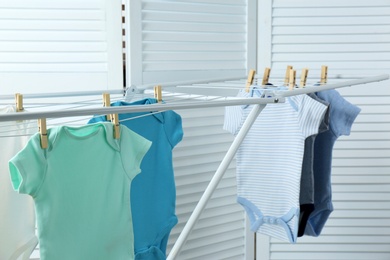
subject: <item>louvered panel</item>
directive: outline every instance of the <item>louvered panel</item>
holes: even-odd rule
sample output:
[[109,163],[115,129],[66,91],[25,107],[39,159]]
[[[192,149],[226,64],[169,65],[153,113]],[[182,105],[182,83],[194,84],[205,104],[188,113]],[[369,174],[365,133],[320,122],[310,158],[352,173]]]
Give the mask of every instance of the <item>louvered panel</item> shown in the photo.
[[2,85],[6,85],[15,92],[27,93],[36,92],[70,91],[74,90],[119,89],[123,87],[121,40],[121,30],[120,26],[121,16],[121,1],[112,1],[100,0],[98,1],[53,1],[16,1],[0,3],[0,76],[2,80]]
[[376,175],[380,175],[384,176],[388,175],[389,171],[390,171],[389,167],[384,166],[378,167],[379,166],[373,167],[357,167],[353,166],[343,167],[339,167],[333,166],[332,171],[334,175],[339,174],[350,175],[354,176],[365,175],[369,175],[373,174],[373,171]]
[[87,53],[89,52],[81,53],[69,53],[65,55],[57,53],[51,53],[3,53],[0,57],[0,62],[3,63],[15,62],[38,63],[48,63],[54,61],[58,63],[65,63],[74,62],[75,58],[81,63],[93,62],[94,63],[104,63],[107,59],[107,54],[102,52],[103,53]]
[[[340,58],[340,53],[320,53],[314,52],[316,53],[307,53],[304,55],[297,53],[275,53],[273,56],[273,60],[276,62],[291,62],[293,65],[298,60],[302,62],[308,61],[309,62],[316,59],[321,60],[324,62],[329,62],[337,60]],[[345,61],[370,61],[374,60],[381,61],[386,61],[390,59],[390,54],[385,52],[372,52],[366,51],[364,52],[360,52],[358,56],[354,53],[342,53],[343,59]],[[389,31],[390,34],[390,28]]]
[[[341,208],[353,210],[381,210],[384,208],[388,208],[390,207],[390,203],[389,201],[385,201],[374,203],[376,204],[369,202],[357,202],[341,201],[337,201],[333,203],[336,208]],[[310,238],[306,237],[305,237],[301,240],[305,239],[306,240],[310,240]],[[386,237],[382,238],[385,239],[390,240],[390,237]],[[370,239],[366,237],[365,237],[361,237],[361,239]]]
[[[365,185],[367,184],[359,185],[360,184],[354,185],[354,182],[351,182],[349,179],[351,179],[349,175],[348,181],[346,184],[352,184],[350,185],[344,185],[340,184],[336,185],[337,184],[333,185],[333,192],[337,193],[338,192],[360,192],[365,193],[386,192],[390,190],[390,184],[389,186],[390,181],[385,184],[379,184],[375,183],[371,185]],[[379,179],[384,182],[385,182],[384,177],[380,176],[381,177],[377,179]],[[336,180],[333,181],[337,181],[337,178]]]
[[381,7],[388,6],[388,0],[373,0],[369,2],[362,0],[355,0],[357,1],[349,0],[341,2],[337,0],[329,0],[325,2],[320,0],[315,0],[308,2],[304,0],[287,1],[285,0],[274,0],[272,5],[276,8],[295,8],[299,7],[308,8],[318,8],[320,9],[326,7],[333,7],[332,11],[337,9],[346,7],[350,8],[357,7],[365,7],[363,8],[372,7]]
[[320,16],[325,17],[344,16],[348,16],[352,17],[357,16],[385,16],[390,14],[390,7],[371,7],[373,6],[362,8],[356,8],[355,12],[351,12],[350,7],[340,7],[336,9],[331,7],[318,8],[318,6],[312,7],[302,7],[294,6],[294,12],[292,12],[291,8],[279,8],[274,10],[273,15],[275,17],[296,17],[296,13],[298,13],[304,17],[316,17]]
[[[196,136],[194,135],[193,137],[189,136],[188,139],[186,136],[186,142],[181,147],[187,146],[190,147],[194,145],[210,144],[209,143],[209,138],[208,138],[204,136]],[[216,135],[209,134],[208,137],[212,137],[214,141],[219,142],[225,142],[231,140],[230,137],[228,137],[225,135],[216,134]]]
[[[351,139],[347,139],[348,137],[339,138],[338,142],[336,143],[334,148],[336,149],[344,147],[348,148],[355,147],[359,147],[363,148],[372,149],[376,147],[379,149],[388,149],[385,147],[388,147],[389,139],[387,135],[385,133],[385,138],[383,139],[374,138],[360,139],[353,139],[354,136],[351,137]],[[372,131],[373,135],[374,134],[379,131]]]
[[[277,53],[279,52],[284,53],[293,52],[298,53],[296,52],[309,53],[321,53],[326,52],[335,53],[339,53],[341,54],[351,52],[367,52],[376,50],[377,51],[388,52],[390,48],[388,44],[382,43],[365,43],[343,44],[330,43],[326,44],[320,43],[308,45],[302,44],[303,45],[297,44],[290,44],[284,43],[286,44],[274,45],[273,48],[273,53]],[[344,59],[340,59],[341,61]]]
[[[390,250],[388,246],[390,239],[390,112],[389,100],[390,96],[389,81],[337,89],[345,98],[362,109],[353,126],[350,136],[343,136],[338,139],[333,149],[332,174],[332,193],[334,209],[322,232],[320,237],[301,237],[295,245],[283,243],[275,239],[262,239],[263,243],[259,248],[258,259],[282,260],[305,259],[315,260],[326,259],[354,260],[363,259],[390,259]],[[287,65],[293,65],[299,77],[302,68],[309,67],[309,82],[319,81],[321,65],[328,65],[329,84],[351,79],[389,73],[390,61],[390,21],[389,16],[390,4],[387,0],[359,1],[302,1],[272,0],[272,13],[270,17],[272,26],[269,37],[272,53],[270,60],[274,77],[283,76]]]
[[343,157],[347,153],[349,157],[358,158],[363,158],[365,157],[370,158],[383,157],[387,158],[390,157],[390,149],[386,149],[368,150],[343,150],[339,149],[341,150],[335,150],[332,154],[336,157]]
[[171,81],[207,78],[226,77],[242,77],[246,74],[247,52],[247,1],[230,1],[226,2],[216,1],[171,1],[143,0],[140,8],[142,13],[140,19],[142,36],[140,64],[142,68],[142,83]]
[[272,67],[274,72],[283,75],[286,65],[291,64],[298,68],[308,67],[310,72],[324,64],[329,66],[329,74],[355,75],[387,73],[390,65],[386,57],[389,53],[390,29],[390,21],[389,17],[390,3],[385,1],[378,1],[368,4],[362,1],[341,3],[337,2],[323,3],[319,1],[313,1],[306,3],[299,1],[294,1],[294,5],[282,0],[274,0],[273,4],[272,21]]
[[[145,52],[143,53],[148,54],[152,51],[157,52],[171,52],[176,51],[195,52],[199,52],[199,54],[206,54],[209,52],[216,52],[220,51],[225,52],[235,51],[242,52],[244,48],[242,43],[235,43],[235,42],[228,44],[214,43],[216,42],[206,43],[196,43],[188,42],[184,43],[176,42],[169,43],[163,42],[155,43],[157,42],[147,42],[143,45]],[[241,77],[244,75],[238,75]]]
[[[390,234],[390,228],[386,227],[366,227],[362,226],[356,227],[337,227],[329,226],[325,231],[324,229],[323,235],[329,235],[336,236],[340,234],[346,235],[367,236],[376,235],[389,236]],[[361,245],[355,245],[355,251],[359,252],[359,246]],[[365,211],[358,211],[355,213],[361,213],[365,214]],[[340,255],[347,252],[340,250]],[[344,243],[346,244],[349,242],[345,241]],[[349,259],[353,259],[352,256],[351,258],[347,258]],[[321,252],[322,254],[322,251],[318,251]],[[375,221],[375,219],[372,220]]]
[[[219,15],[226,14],[235,14],[240,15],[245,11],[243,5],[245,5],[245,1],[238,1],[234,4],[230,3],[221,9],[222,8],[218,5],[222,3],[217,4],[212,2],[214,1],[209,1],[202,4],[198,2],[190,2],[184,3],[186,2],[177,1],[177,3],[169,5],[159,2],[147,2],[145,1],[144,5],[144,9],[159,11],[180,12],[202,13],[221,14]],[[207,6],[203,5],[207,2]]]
[[[380,123],[382,122],[365,122],[367,123],[360,122],[356,122],[356,123],[353,128],[355,132],[373,131],[371,132],[382,131],[390,131],[390,124],[386,122]],[[372,107],[372,111],[376,111],[374,110],[379,108],[378,107],[374,107],[373,109]],[[384,112],[386,113],[386,108],[384,108]],[[369,110],[370,109],[366,109],[365,111]]]
[[[332,217],[327,224],[328,228],[331,228],[335,226],[334,223],[341,219],[345,220],[350,224],[342,226],[344,227],[353,226],[352,223],[356,224],[354,225],[362,228],[367,227],[371,227],[373,224],[367,224],[366,221],[369,221],[377,223],[379,227],[383,228],[383,226],[386,226],[388,222],[388,215],[390,212],[389,210],[372,210],[368,211],[364,209],[365,210],[340,210],[336,212]],[[384,219],[379,225],[378,219]],[[363,220],[363,218],[368,218],[368,220]],[[387,227],[383,229],[388,230]],[[361,214],[358,217],[357,214]],[[356,223],[361,223],[357,225]],[[339,196],[340,198],[343,196]],[[326,232],[323,233],[326,234]],[[364,235],[366,234],[361,234]]]
[[176,53],[160,53],[156,52],[156,53],[145,54],[144,56],[144,60],[145,62],[150,61],[163,61],[170,60],[185,61],[189,60],[196,61],[204,61],[206,58],[208,61],[221,60],[244,59],[245,59],[245,57],[243,53],[219,53],[213,52],[209,53],[207,57],[202,57],[195,53],[178,52]]
[[[368,236],[370,237],[364,236],[340,236],[334,237],[326,236],[322,236],[317,238],[315,239],[317,240],[309,239],[308,239],[304,237],[300,238],[300,241],[306,243],[311,244],[314,246],[315,244],[330,243],[343,243],[343,241],[348,240],[353,243],[374,244],[390,243],[390,238],[381,236]],[[275,240],[275,244],[279,244],[276,242]]]
[[[82,28],[79,28],[80,31],[62,32],[57,32],[49,31],[46,33],[42,33],[38,35],[34,32],[30,31],[22,31],[24,32],[18,31],[19,32],[11,31],[6,31],[0,35],[0,40],[15,41],[20,41],[20,40],[24,41],[28,40],[29,41],[61,41],[65,42],[80,41],[104,41],[105,39],[103,34],[98,32],[99,31],[81,32]],[[54,28],[57,29],[59,28]]]
[[143,26],[144,30],[149,31],[153,31],[168,30],[172,32],[199,32],[199,31],[203,32],[234,33],[242,33],[242,25],[238,24],[232,24],[228,27],[223,24],[201,24],[203,23],[196,24],[188,22],[174,23],[170,22],[166,22],[160,21],[161,22],[148,21],[144,21]]
[[339,166],[347,166],[351,165],[358,166],[373,166],[371,167],[380,166],[390,166],[390,160],[387,158],[363,158],[365,159],[359,158],[351,158],[353,159],[346,158],[346,159],[338,157],[334,157],[333,162],[332,160],[332,165],[336,167]]
[[352,176],[343,176],[342,174],[338,175],[337,174],[333,174],[333,178],[335,183],[334,185],[347,184],[357,184],[355,183],[364,184],[375,184],[379,185],[385,183],[390,183],[390,177],[388,176],[377,175],[376,173],[372,173],[371,175],[363,176],[356,176],[352,178],[350,177]]
[[323,44],[327,44],[329,43],[334,44],[338,44],[353,43],[358,41],[361,43],[375,43],[373,44],[382,43],[388,43],[388,35],[377,35],[374,37],[366,37],[362,38],[361,34],[357,35],[348,35],[348,38],[344,35],[332,35],[332,37],[325,35],[313,35],[309,37],[305,35],[292,35],[278,36],[274,36],[273,40],[274,44],[282,44],[288,41],[292,44],[315,44],[319,42]]
[[[318,35],[318,30],[320,30],[323,35],[332,35],[347,34],[345,35],[354,34],[362,34],[369,35],[381,33],[390,33],[390,29],[388,25],[383,25],[379,24],[373,28],[370,26],[365,25],[353,26],[347,26],[343,25],[335,26],[327,26],[305,27],[305,35]],[[293,27],[286,25],[288,26],[280,26],[273,28],[272,32],[276,35],[288,35],[300,33],[303,31],[300,27]]]
[[[322,244],[316,245],[316,249],[318,249],[322,251],[335,251],[342,250],[349,251],[354,250],[353,245],[347,244],[341,244],[333,243],[331,244],[325,244],[327,245]],[[388,252],[389,250],[386,246],[386,245],[381,244],[383,245],[373,245],[367,246],[363,245],[361,246],[359,251],[362,252]],[[290,247],[288,251],[298,252],[303,250],[304,249],[301,245],[297,245],[293,247]],[[284,248],[282,247],[278,247],[276,244],[274,248],[276,250],[280,250]],[[288,250],[283,250],[286,251]]]
[[320,254],[316,254],[306,255],[302,256],[300,252],[293,252],[279,253],[275,254],[275,260],[315,260],[327,260],[331,259],[344,260],[348,259],[355,260],[369,260],[373,259],[378,260],[387,260],[389,253],[372,253],[374,252],[364,253],[360,252],[346,253],[331,252],[327,251]]
[[[334,26],[339,24],[348,25],[357,25],[364,24],[366,25],[387,24],[390,22],[390,18],[387,16],[377,16],[363,15],[357,18],[355,17],[347,17],[345,16],[341,17],[333,16],[328,18],[324,17],[310,17],[310,25],[317,26]],[[276,26],[280,25],[287,26],[285,25],[304,26],[308,24],[308,17],[294,17],[282,18],[274,17],[274,25]]]
[[[218,108],[176,111],[182,116],[183,121],[184,139],[174,150],[174,163],[177,198],[176,203],[176,211],[179,221],[171,233],[168,251],[173,245],[194,209],[231,144],[234,136],[222,130],[224,107]],[[236,191],[235,166],[234,161],[228,168],[212,197],[200,217],[178,257],[179,260],[192,259],[245,259],[245,235],[244,210],[236,202]]]

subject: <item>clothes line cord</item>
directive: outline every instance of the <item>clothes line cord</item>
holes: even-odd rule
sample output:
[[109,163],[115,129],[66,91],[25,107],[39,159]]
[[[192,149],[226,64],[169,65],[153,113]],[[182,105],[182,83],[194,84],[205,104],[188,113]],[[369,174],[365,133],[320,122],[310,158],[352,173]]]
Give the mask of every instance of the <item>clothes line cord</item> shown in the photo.
[[284,102],[284,98],[244,98],[242,99],[208,101],[186,102],[178,104],[163,104],[159,103],[155,104],[139,106],[129,106],[113,107],[115,106],[108,107],[84,109],[77,109],[66,111],[54,111],[32,112],[17,113],[0,115],[0,121],[13,121],[44,118],[49,118],[68,117],[101,114],[117,114],[133,112],[142,112],[166,110],[191,109],[213,107],[229,106],[253,104],[262,104]]

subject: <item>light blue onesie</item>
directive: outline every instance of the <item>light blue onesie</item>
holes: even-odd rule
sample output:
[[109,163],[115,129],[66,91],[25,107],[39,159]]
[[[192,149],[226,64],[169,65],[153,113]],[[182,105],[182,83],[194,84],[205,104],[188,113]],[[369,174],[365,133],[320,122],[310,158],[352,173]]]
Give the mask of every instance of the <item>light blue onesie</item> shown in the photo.
[[[169,235],[171,230],[177,222],[177,218],[175,214],[176,193],[172,160],[172,149],[182,140],[183,134],[181,117],[173,111],[167,111],[159,113],[148,112],[120,114],[119,117],[121,124],[125,126],[153,142],[151,148],[146,154],[141,164],[141,173],[133,180],[131,190],[131,204],[133,215],[133,219],[135,243],[135,259],[142,260],[146,259],[151,260],[155,260],[166,259],[166,248]],[[110,106],[132,106],[153,104],[156,103],[156,99],[144,99],[133,103],[121,102],[115,102]],[[104,121],[106,117],[97,117],[90,120],[90,122]]]
[[[304,144],[305,138],[318,132],[318,128],[327,107],[304,94],[286,98],[285,103],[267,105],[260,114],[254,123],[237,152],[237,200],[245,209],[249,217],[252,231],[268,235],[275,238],[292,243],[296,243],[299,214],[299,191]],[[223,128],[235,134],[239,131],[234,126],[242,125],[243,119],[245,119],[253,106],[242,106],[242,118],[240,124],[234,123],[239,113],[234,113],[234,117],[224,121],[230,123]],[[259,97],[263,95],[262,91],[254,90],[253,96]],[[228,109],[226,116],[230,117]],[[239,96],[245,96],[241,92]]]
[[361,109],[345,100],[336,90],[328,90],[315,93],[318,97],[330,104],[329,126],[329,130],[318,134],[315,140],[314,147],[314,160],[313,164],[314,184],[314,204],[315,208],[310,216],[305,229],[305,235],[314,236],[319,236],[329,216],[333,210],[332,200],[331,181],[332,153],[335,141],[342,135],[349,135],[354,121],[360,112]]

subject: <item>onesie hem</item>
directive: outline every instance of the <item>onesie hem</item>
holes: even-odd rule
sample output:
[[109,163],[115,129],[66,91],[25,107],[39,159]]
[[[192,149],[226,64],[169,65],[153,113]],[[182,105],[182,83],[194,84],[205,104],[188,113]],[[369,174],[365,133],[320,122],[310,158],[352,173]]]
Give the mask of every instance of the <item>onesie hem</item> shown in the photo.
[[237,197],[237,202],[243,206],[246,211],[248,216],[250,220],[251,225],[250,230],[257,233],[259,229],[263,224],[278,225],[285,229],[287,238],[290,243],[296,243],[296,237],[298,225],[294,225],[294,229],[292,231],[287,223],[291,221],[294,216],[299,216],[299,209],[293,207],[286,213],[282,216],[278,217],[270,216],[264,216],[261,211],[261,210],[256,207],[253,203],[246,199],[241,197]]
[[333,211],[333,206],[331,201],[329,201],[321,204],[317,206],[315,206],[315,210],[310,216],[306,226],[304,234],[310,236],[318,237],[320,235],[323,228],[330,215]]

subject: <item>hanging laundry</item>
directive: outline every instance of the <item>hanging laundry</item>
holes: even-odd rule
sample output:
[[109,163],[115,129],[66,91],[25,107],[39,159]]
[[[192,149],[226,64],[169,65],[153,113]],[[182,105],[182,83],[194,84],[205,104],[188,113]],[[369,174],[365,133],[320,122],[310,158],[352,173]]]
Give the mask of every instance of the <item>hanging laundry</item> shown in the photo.
[[[317,133],[322,119],[328,107],[305,95],[298,95],[287,98],[286,103],[268,104],[259,115],[237,152],[237,200],[245,209],[250,220],[251,230],[258,233],[265,234],[278,239],[292,243],[296,243],[299,217],[299,192],[303,155],[304,142],[307,137]],[[264,96],[264,91],[253,89],[252,96],[259,97]],[[252,106],[243,106],[243,117],[246,118],[250,111]]]
[[[300,216],[298,233],[298,237],[303,236],[304,232],[308,219],[310,215],[314,210],[314,178],[313,174],[314,146],[314,142],[317,135],[315,134],[306,138],[304,146],[304,154],[302,166],[302,170],[300,186]],[[329,103],[326,102],[319,98],[313,93],[309,93],[308,96],[325,105],[328,107],[319,127],[318,133],[321,133],[329,129]]]
[[[28,259],[38,242],[35,233],[35,215],[33,202],[32,198],[26,195],[18,195],[12,188],[11,181],[9,176],[8,161],[14,156],[26,145],[30,135],[36,131],[30,121],[10,121],[10,122],[0,122],[0,128],[2,132],[8,132],[12,137],[1,138],[1,144],[2,150],[0,154],[0,244],[0,259]],[[16,113],[16,109],[12,106],[8,106],[0,109],[0,114]]]
[[131,208],[123,205],[129,205],[131,182],[140,171],[139,165],[152,143],[124,126],[120,126],[120,139],[113,139],[114,129],[112,123],[98,123],[79,127],[60,126],[48,129],[48,149],[41,149],[39,132],[32,136],[25,148],[9,161],[9,166],[13,186],[20,193],[31,195],[34,200],[36,211],[41,260],[54,260],[119,259],[134,259],[133,236],[133,230]]
[[[154,113],[150,112],[119,114],[120,123],[151,141],[152,145],[141,164],[141,174],[137,175],[131,185],[131,205],[133,217],[134,234],[135,242],[135,259],[144,260],[155,260],[166,259],[166,249],[168,240],[171,230],[178,222],[175,212],[176,200],[176,192],[172,159],[172,149],[183,139],[182,121],[180,115],[170,110],[167,111]],[[116,102],[111,104],[111,106],[127,106],[148,105],[157,103],[157,100],[153,98],[147,98],[132,103],[122,102]],[[89,123],[105,121],[106,117],[105,116],[92,118]]]
[[352,104],[345,99],[335,90],[327,90],[315,93],[317,96],[330,104],[329,126],[329,130],[318,134],[315,140],[314,147],[314,159],[313,164],[314,188],[314,210],[309,217],[305,230],[305,234],[311,236],[319,236],[328,218],[333,210],[332,198],[331,181],[332,154],[334,144],[339,137],[343,135],[349,136],[353,123],[361,110],[360,108]]

